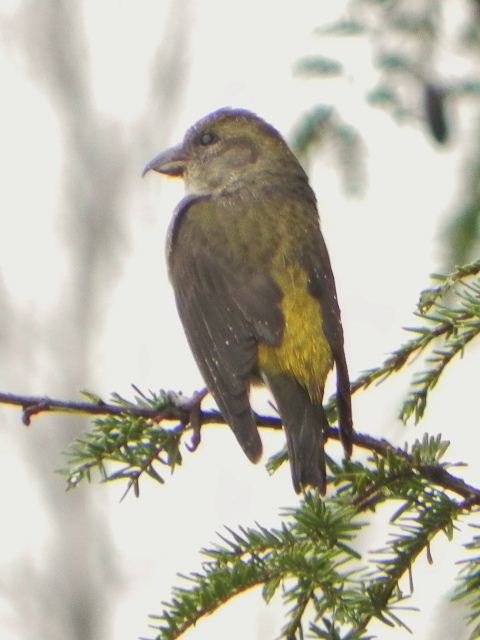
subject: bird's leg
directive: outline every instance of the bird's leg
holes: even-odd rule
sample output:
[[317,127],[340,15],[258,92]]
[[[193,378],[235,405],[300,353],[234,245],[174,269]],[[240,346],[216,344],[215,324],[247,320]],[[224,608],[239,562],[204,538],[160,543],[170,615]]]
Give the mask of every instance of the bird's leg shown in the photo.
[[207,388],[205,388],[200,391],[194,392],[193,396],[182,401],[182,408],[189,413],[188,421],[192,429],[192,436],[189,444],[186,445],[189,451],[194,452],[198,447],[201,441],[201,404],[204,398],[209,392]]

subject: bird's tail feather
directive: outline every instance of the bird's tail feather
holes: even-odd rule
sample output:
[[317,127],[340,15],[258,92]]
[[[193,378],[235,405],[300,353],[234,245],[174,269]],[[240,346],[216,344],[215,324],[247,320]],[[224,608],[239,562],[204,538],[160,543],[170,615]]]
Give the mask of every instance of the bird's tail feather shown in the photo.
[[285,430],[293,484],[295,490],[298,494],[308,486],[317,487],[323,496],[326,491],[326,467],[324,449],[324,426],[328,423],[321,403],[313,404],[306,390],[294,378],[284,375],[267,376],[267,381],[276,402]]

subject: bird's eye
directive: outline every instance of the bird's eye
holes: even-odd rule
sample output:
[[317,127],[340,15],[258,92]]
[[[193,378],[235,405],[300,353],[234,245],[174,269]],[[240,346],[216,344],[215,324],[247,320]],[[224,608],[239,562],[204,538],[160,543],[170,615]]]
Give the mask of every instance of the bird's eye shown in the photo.
[[199,141],[202,146],[208,146],[213,144],[219,139],[216,135],[211,132],[205,132],[200,136]]

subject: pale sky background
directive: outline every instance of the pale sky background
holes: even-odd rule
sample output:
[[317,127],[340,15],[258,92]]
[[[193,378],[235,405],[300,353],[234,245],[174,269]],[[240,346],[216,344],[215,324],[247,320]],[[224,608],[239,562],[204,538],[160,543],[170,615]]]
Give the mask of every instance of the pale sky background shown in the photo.
[[[78,332],[74,318],[62,316],[62,303],[72,282],[72,246],[62,216],[62,186],[74,149],[69,149],[52,100],[9,37],[9,29],[28,8],[28,1],[3,0],[1,9],[0,72],[2,90],[0,128],[0,229],[0,311],[9,325],[8,344],[3,342],[0,316],[0,347],[12,352],[0,365],[0,390],[29,394],[65,395],[73,400],[83,387],[105,396],[114,391],[129,395],[131,381],[143,389],[174,388],[188,393],[203,386],[179,324],[165,270],[164,243],[171,212],[182,195],[182,184],[152,176],[139,178],[144,164],[164,147],[179,142],[186,128],[208,112],[225,105],[249,108],[276,126],[287,138],[301,113],[317,103],[335,103],[344,117],[363,132],[368,143],[366,167],[369,185],[364,199],[345,198],[336,169],[321,158],[310,170],[339,291],[351,376],[380,363],[388,352],[410,337],[401,328],[416,323],[412,313],[420,290],[429,284],[429,274],[442,266],[436,240],[440,223],[452,207],[461,160],[457,148],[472,127],[466,114],[453,113],[456,137],[443,151],[433,145],[420,127],[395,125],[387,115],[366,105],[364,97],[376,79],[366,41],[326,41],[312,34],[315,27],[336,17],[340,2],[252,0],[236,3],[217,0],[176,0],[177,11],[186,26],[180,94],[166,131],[162,110],[147,92],[159,38],[168,40],[174,1],[80,0],[88,43],[87,57],[97,109],[112,122],[112,149],[118,132],[126,142],[145,114],[159,126],[143,129],[144,143],[121,174],[127,185],[118,216],[126,215],[120,257],[88,351],[89,375],[78,387],[65,388],[68,372],[60,370],[50,354],[58,331]],[[209,545],[223,526],[278,523],[280,509],[297,504],[287,466],[270,478],[262,465],[251,466],[226,428],[204,428],[202,447],[193,455],[185,451],[185,464],[163,488],[144,479],[139,500],[130,495],[120,503],[125,486],[92,484],[65,495],[61,476],[52,480],[55,501],[68,510],[75,501],[88,500],[95,518],[72,510],[71,551],[63,562],[65,583],[71,585],[72,566],[92,572],[103,545],[114,545],[107,578],[91,595],[93,603],[102,591],[108,604],[99,599],[98,616],[105,612],[104,640],[149,637],[147,614],[161,612],[161,601],[169,599],[171,586],[181,583],[175,574],[198,569],[200,547]],[[41,583],[56,548],[57,524],[46,501],[46,492],[30,469],[32,452],[25,456],[26,442],[41,459],[45,475],[64,465],[60,449],[55,449],[56,432],[79,425],[74,417],[62,423],[48,415],[37,419],[28,431],[20,426],[19,411],[0,405],[0,624],[2,640],[25,640],[35,634],[34,618],[43,612],[52,619],[48,640],[67,639],[54,620],[61,612],[45,608],[28,595],[28,576]],[[356,429],[400,443],[413,440],[429,430],[453,441],[446,458],[471,464],[461,475],[478,483],[476,457],[480,440],[466,416],[474,415],[478,376],[468,375],[479,352],[474,346],[462,362],[454,362],[431,399],[427,418],[421,425],[404,427],[395,419],[400,397],[409,379],[405,375],[354,398]],[[415,595],[411,603],[422,611],[402,615],[416,638],[439,638],[449,616],[438,610],[457,570],[453,562],[462,557],[460,532],[456,544],[433,543],[433,567],[422,557],[414,571]],[[276,638],[283,623],[279,602],[266,606],[257,590],[240,597],[184,635],[187,640],[227,637],[231,640]],[[348,81],[309,79],[292,75],[295,62],[308,53],[345,54],[348,48]],[[370,629],[386,640],[407,637],[406,631],[377,625]],[[282,434],[262,434],[267,457],[283,444]],[[452,57],[443,73],[453,76],[462,71],[462,60]],[[79,558],[74,551],[80,538],[89,544],[93,554]],[[108,130],[102,132],[106,163],[110,162]],[[456,622],[456,639],[466,638],[461,619]],[[450,404],[446,385],[452,385],[457,399]],[[463,395],[464,417],[458,411],[459,387]],[[45,437],[54,445],[44,450]],[[377,531],[379,547],[384,532]],[[44,591],[53,589],[46,579]],[[102,227],[102,210],[96,223]]]

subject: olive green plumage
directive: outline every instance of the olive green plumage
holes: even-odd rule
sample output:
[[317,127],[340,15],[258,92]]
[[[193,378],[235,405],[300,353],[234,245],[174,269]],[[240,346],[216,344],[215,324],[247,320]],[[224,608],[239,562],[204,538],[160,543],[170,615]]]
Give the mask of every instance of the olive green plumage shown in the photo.
[[177,206],[170,228],[167,250],[170,277],[174,288],[178,310],[193,353],[208,387],[246,454],[254,463],[261,457],[262,446],[249,400],[250,385],[260,379],[270,388],[285,428],[294,488],[298,493],[309,484],[326,493],[326,473],[324,450],[324,428],[327,422],[322,403],[325,379],[335,363],[337,374],[337,401],[341,436],[346,455],[352,452],[352,425],[349,381],[343,346],[343,334],[334,281],[327,250],[320,229],[315,197],[302,168],[277,131],[252,113],[243,110],[223,109],[202,119],[188,131],[182,144],[157,156],[145,169],[184,178],[187,196]]

